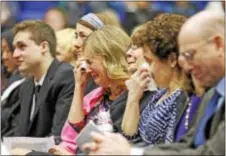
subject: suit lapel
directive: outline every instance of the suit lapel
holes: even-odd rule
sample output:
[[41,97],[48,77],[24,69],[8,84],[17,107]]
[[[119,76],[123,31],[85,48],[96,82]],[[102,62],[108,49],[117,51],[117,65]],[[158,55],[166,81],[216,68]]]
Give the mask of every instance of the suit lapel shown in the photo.
[[216,131],[218,127],[219,122],[222,121],[222,115],[226,114],[225,113],[225,103],[223,100],[223,103],[221,107],[220,106],[220,110],[215,113],[213,117],[211,126],[210,131],[210,136],[214,135],[214,134]]
[[195,116],[194,116],[190,125],[191,126],[195,125],[194,126],[196,127],[199,126],[199,123],[205,112],[205,110],[207,106],[207,105],[214,93],[214,88],[211,88],[203,97],[198,107],[198,109],[195,114]]
[[[203,97],[198,107],[198,109],[195,114],[195,116],[194,116],[190,125],[191,126],[194,126],[193,137],[191,141],[192,144],[194,142],[194,138],[196,137],[194,137],[196,133],[196,131],[198,128],[200,124],[200,121],[203,116],[205,112],[206,106],[207,108],[208,103],[213,95],[214,93],[214,88],[210,88],[212,89],[209,89],[205,95]],[[189,127],[189,128],[190,129],[192,127]]]
[[39,95],[37,99],[37,102],[34,114],[32,119],[31,122],[29,129],[30,129],[32,124],[34,120],[37,115],[40,108],[45,102],[46,97],[47,99],[47,94],[48,94],[51,82],[51,81],[53,78],[57,69],[60,64],[60,62],[56,60],[53,60],[53,61],[50,66],[48,70],[45,78],[40,90]]
[[20,128],[20,134],[22,135],[26,135],[28,131],[29,122],[30,116],[30,112],[32,104],[33,94],[34,86],[33,79],[29,79],[24,86],[24,89],[21,96],[22,96],[21,106],[20,121],[19,125],[18,125]]

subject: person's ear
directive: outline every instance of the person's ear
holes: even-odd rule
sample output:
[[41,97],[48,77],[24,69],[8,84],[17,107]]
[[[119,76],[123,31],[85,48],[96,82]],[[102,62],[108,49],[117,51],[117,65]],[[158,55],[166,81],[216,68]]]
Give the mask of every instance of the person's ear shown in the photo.
[[216,52],[217,52],[219,57],[224,57],[224,52],[225,54],[224,47],[224,39],[220,36],[215,36],[214,39],[213,38],[216,47],[214,48],[216,48]]
[[168,62],[171,68],[174,68],[177,64],[178,60],[177,62],[177,58],[176,53],[172,52],[174,53],[171,53],[168,57]]
[[222,37],[220,36],[215,36],[214,39],[215,45],[216,43],[217,48],[224,48],[224,41]]
[[40,44],[42,53],[43,54],[47,52],[49,52],[50,48],[49,50],[49,43],[46,41],[44,41]]

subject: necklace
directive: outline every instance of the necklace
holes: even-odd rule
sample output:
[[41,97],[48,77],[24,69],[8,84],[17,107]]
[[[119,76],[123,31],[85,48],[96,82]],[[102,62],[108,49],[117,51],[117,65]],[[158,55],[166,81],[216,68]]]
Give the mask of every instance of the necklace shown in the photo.
[[188,130],[189,121],[189,117],[191,108],[191,101],[190,101],[187,108],[186,112],[185,121],[185,129]]

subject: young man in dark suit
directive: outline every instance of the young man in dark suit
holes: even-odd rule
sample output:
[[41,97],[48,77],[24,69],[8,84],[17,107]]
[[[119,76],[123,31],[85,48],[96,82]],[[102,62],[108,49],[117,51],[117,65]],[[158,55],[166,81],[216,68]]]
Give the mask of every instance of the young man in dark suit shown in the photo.
[[24,21],[17,24],[14,28],[14,37],[13,44],[15,48],[13,56],[16,59],[19,71],[31,76],[21,85],[20,90],[19,101],[21,106],[21,110],[18,119],[17,128],[14,135],[15,136],[46,137],[47,136],[54,135],[55,137],[60,136],[60,133],[69,111],[73,95],[74,83],[73,68],[69,64],[61,63],[55,59],[56,49],[56,39],[55,34],[51,27],[41,21]]
[[201,85],[210,88],[203,97],[196,114],[193,120],[194,124],[189,130],[185,137],[178,143],[167,144],[163,145],[157,145],[153,147],[137,148],[131,147],[126,139],[118,134],[110,134],[102,135],[98,133],[93,133],[92,135],[94,142],[88,143],[84,146],[84,150],[87,149],[91,150],[90,154],[103,155],[171,155],[225,155],[225,104],[224,100],[225,96],[224,87],[225,82],[224,43],[224,13],[217,10],[205,10],[190,18],[183,26],[179,35],[180,56],[179,57],[180,64],[186,72],[190,73]]

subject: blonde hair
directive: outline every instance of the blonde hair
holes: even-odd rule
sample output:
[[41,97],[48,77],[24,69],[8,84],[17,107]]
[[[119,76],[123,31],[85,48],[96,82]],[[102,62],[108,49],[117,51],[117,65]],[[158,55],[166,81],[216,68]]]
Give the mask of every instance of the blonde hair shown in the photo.
[[120,20],[117,14],[114,10],[110,9],[108,9],[106,10],[96,14],[102,21],[105,25],[113,25],[121,27],[120,26]]
[[128,63],[127,65],[126,56],[126,49],[127,49],[130,42],[130,39],[128,35],[120,28],[116,26],[109,25],[97,30],[92,33],[87,40],[85,44],[84,52],[86,57],[88,58],[92,58],[94,56],[101,56],[103,59],[103,64],[106,70],[109,77],[109,78],[114,79],[128,79],[129,75],[127,69]]
[[[69,28],[65,28],[67,29],[60,30],[56,32],[57,44],[57,46],[59,46],[63,48],[66,53],[73,53],[73,44],[72,44],[74,37],[75,29]],[[78,59],[76,58],[75,57],[77,55],[73,54],[71,55],[75,56],[72,58],[68,58],[69,60],[67,61],[72,61],[74,59]]]

